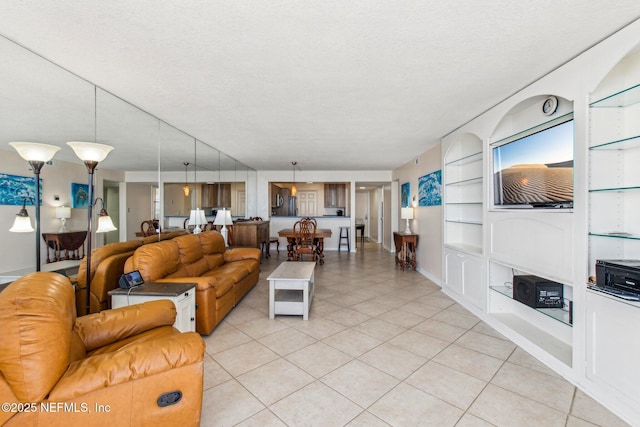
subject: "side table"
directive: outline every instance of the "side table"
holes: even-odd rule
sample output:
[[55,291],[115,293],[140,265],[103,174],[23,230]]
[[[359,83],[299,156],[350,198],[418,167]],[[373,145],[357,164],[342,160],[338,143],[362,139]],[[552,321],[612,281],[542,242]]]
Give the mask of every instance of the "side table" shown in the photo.
[[195,331],[195,312],[196,308],[195,299],[195,283],[178,283],[150,282],[142,285],[128,289],[117,288],[108,292],[112,299],[112,308],[117,308],[141,303],[154,300],[165,299],[171,300],[175,305],[177,313],[176,320],[173,326],[182,332]]
[[418,243],[418,234],[409,234],[394,232],[394,240],[396,253],[395,254],[395,265],[400,266],[402,270],[409,269],[416,270],[416,250]]

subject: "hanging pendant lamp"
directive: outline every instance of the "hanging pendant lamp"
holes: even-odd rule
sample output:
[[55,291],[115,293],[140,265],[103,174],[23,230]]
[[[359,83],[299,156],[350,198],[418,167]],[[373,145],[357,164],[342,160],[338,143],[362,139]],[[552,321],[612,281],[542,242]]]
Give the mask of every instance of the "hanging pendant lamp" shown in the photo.
[[189,196],[190,192],[190,188],[188,184],[188,179],[187,177],[188,173],[187,168],[189,164],[189,162],[184,162],[185,170],[185,184],[183,187],[183,191],[185,196]]

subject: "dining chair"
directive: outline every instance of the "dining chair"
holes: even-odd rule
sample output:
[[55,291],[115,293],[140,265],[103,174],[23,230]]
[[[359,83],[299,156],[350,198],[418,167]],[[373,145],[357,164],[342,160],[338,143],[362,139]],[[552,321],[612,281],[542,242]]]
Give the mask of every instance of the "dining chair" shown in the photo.
[[294,224],[295,244],[294,242],[293,259],[296,261],[301,261],[303,253],[312,255],[312,261],[316,261],[318,255],[315,236],[316,232],[316,224],[315,220],[302,219]]
[[160,231],[159,226],[159,222],[156,220],[146,220],[141,223],[141,231],[144,237],[149,236],[156,234]]

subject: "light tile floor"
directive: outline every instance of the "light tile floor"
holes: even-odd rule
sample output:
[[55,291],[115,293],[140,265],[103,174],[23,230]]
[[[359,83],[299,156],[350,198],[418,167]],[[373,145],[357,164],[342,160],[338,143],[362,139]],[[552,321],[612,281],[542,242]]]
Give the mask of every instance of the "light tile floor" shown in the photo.
[[436,285],[416,272],[397,270],[392,255],[376,244],[368,242],[357,253],[327,252],[325,265],[316,267],[316,290],[309,321],[305,321],[299,316],[278,316],[273,320],[268,320],[268,274],[287,258],[285,250],[262,262],[259,283],[205,340],[207,345],[201,426],[439,426],[591,426],[616,427],[625,423],[442,293]]

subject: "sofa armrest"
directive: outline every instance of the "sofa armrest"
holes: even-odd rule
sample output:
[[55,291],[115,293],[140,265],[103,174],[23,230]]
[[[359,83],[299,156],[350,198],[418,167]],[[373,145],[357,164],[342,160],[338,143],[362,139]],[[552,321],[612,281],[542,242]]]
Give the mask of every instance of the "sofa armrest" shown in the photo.
[[230,262],[248,259],[254,259],[259,261],[261,257],[261,253],[260,249],[254,248],[234,248],[232,249],[228,249],[224,251],[223,256],[225,262]]
[[74,329],[81,339],[87,351],[89,351],[161,326],[170,326],[174,324],[176,316],[176,309],[174,303],[169,300],[156,300],[96,313],[76,318]]
[[49,400],[54,401],[66,401],[89,393],[96,390],[139,379],[180,367],[202,362],[205,350],[205,344],[200,335],[194,332],[185,332],[149,341],[133,343],[114,352],[97,355],[72,363],[50,393]]

